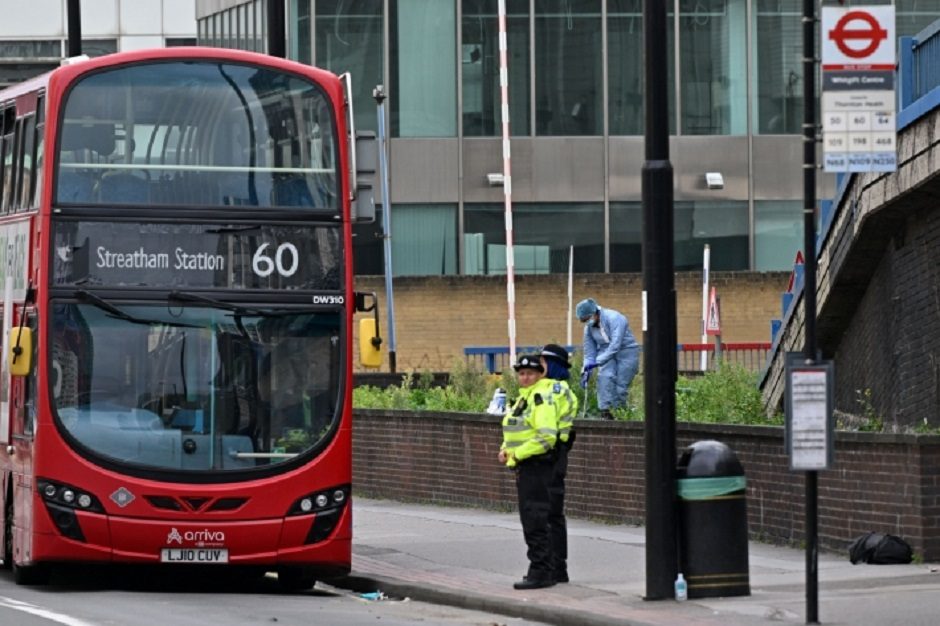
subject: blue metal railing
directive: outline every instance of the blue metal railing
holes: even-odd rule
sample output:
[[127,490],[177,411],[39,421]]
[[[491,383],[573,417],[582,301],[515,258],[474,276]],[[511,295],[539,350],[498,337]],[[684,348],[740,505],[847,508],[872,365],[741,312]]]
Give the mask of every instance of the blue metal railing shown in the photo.
[[898,59],[898,131],[940,104],[940,19],[913,36],[899,38]]
[[[772,344],[761,342],[751,342],[747,343],[722,343],[722,357],[726,362],[736,364],[752,371],[758,371],[766,360]],[[465,357],[468,363],[482,366],[488,373],[498,373],[510,368],[509,346],[471,346],[464,348]],[[714,369],[715,365],[714,356],[715,346],[711,344],[689,344],[677,344],[677,366],[680,372],[694,372],[699,369],[702,352],[709,353],[709,368]],[[517,347],[517,354],[536,353],[542,348],[539,346]],[[570,354],[574,354],[578,348],[569,345],[564,347]]]
[[[503,371],[511,367],[510,356],[510,350],[508,346],[473,346],[464,348],[465,357],[469,364],[481,364],[488,373],[495,373]],[[541,350],[542,346],[516,346],[517,354],[537,353]],[[568,345],[563,347],[571,354],[577,351],[577,347]]]

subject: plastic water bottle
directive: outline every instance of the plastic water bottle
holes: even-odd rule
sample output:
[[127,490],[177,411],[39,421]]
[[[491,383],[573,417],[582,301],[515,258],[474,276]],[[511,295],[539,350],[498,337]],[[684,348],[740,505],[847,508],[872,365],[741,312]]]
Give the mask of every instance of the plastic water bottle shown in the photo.
[[683,601],[687,600],[687,583],[684,578],[682,573],[680,572],[677,577],[674,584],[675,592],[675,597],[676,601]]

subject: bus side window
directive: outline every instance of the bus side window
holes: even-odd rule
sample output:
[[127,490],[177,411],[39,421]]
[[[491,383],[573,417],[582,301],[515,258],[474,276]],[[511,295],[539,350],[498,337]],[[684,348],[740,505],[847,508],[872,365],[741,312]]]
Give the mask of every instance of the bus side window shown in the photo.
[[16,176],[15,143],[16,136],[14,132],[15,124],[15,109],[12,105],[0,111],[0,180],[0,213],[7,212],[12,204],[14,184]]

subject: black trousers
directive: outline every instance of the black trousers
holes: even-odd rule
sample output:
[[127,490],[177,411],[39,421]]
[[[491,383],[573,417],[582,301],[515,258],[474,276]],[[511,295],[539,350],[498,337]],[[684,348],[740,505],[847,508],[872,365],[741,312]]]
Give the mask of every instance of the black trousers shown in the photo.
[[565,489],[565,481],[568,464],[568,444],[560,442],[555,447],[555,460],[549,490],[550,504],[548,521],[553,555],[552,570],[557,574],[567,573],[567,566],[566,562],[568,553],[566,520],[564,511]]
[[519,511],[523,532],[527,547],[527,556],[530,562],[527,577],[536,580],[544,580],[552,578],[553,566],[553,554],[549,526],[549,517],[550,503],[549,488],[554,470],[553,459],[547,456],[543,459],[537,458],[528,459],[517,466],[516,477]]

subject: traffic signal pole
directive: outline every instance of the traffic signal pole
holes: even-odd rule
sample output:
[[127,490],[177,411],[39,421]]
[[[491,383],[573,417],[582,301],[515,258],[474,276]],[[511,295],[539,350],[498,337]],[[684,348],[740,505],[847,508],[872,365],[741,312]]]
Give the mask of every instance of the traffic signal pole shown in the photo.
[[673,170],[669,160],[667,23],[666,0],[644,0],[645,116],[645,157],[642,172],[644,294],[646,299],[643,324],[644,330],[645,451],[646,523],[646,600],[673,598],[673,582],[678,572],[678,542],[676,506],[676,439],[675,416],[676,348],[676,303],[673,268]]

